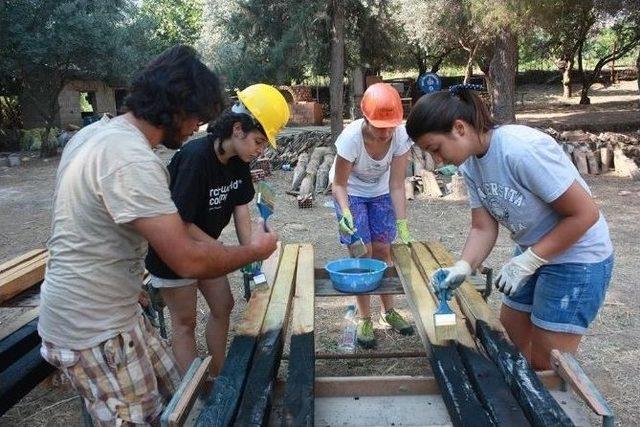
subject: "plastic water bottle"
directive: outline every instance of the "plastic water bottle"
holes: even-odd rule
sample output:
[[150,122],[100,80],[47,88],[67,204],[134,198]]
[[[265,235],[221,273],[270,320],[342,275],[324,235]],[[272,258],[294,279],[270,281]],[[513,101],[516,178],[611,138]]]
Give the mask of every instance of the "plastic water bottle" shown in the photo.
[[352,353],[355,351],[356,341],[356,325],[355,318],[356,308],[353,304],[347,306],[342,324],[343,330],[340,341],[338,344],[338,350],[343,353]]

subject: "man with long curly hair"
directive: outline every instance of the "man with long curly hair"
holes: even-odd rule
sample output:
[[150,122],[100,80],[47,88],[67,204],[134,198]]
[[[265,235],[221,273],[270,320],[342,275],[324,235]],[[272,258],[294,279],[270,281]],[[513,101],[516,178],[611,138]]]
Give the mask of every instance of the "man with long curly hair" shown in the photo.
[[253,226],[250,241],[240,246],[225,246],[183,222],[171,198],[167,168],[151,149],[160,144],[176,149],[202,124],[216,118],[224,103],[218,77],[202,63],[193,48],[178,45],[164,52],[152,61],[134,78],[126,104],[128,113],[112,119],[106,118],[81,130],[68,144],[62,156],[57,174],[47,270],[41,292],[39,331],[43,341],[41,351],[44,358],[64,372],[85,402],[96,425],[146,424],[154,422],[162,411],[164,402],[173,394],[180,378],[172,351],[144,318],[138,303],[148,242],[163,261],[182,277],[205,279],[218,277],[252,262],[267,258],[276,248],[276,233]]

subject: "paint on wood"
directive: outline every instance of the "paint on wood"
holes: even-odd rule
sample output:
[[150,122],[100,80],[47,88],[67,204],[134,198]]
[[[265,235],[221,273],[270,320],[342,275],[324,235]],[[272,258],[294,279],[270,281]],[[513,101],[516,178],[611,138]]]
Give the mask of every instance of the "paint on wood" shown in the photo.
[[0,373],[0,416],[6,412],[41,382],[54,372],[55,368],[44,360],[40,354],[40,347],[36,346],[20,358],[8,368]]
[[283,425],[290,426],[314,426],[314,398],[315,364],[314,317],[314,286],[315,282],[314,265],[314,254],[312,245],[304,245],[299,248],[292,321],[291,325],[292,331],[287,381],[285,392]]
[[269,301],[273,291],[273,286],[281,257],[281,247],[280,242],[276,251],[263,263],[262,270],[267,280],[267,285],[258,287],[254,290],[245,310],[243,319],[236,329],[236,333],[229,348],[220,374],[216,379],[214,386],[207,399],[203,409],[197,420],[197,426],[227,426],[232,425],[240,402],[250,368],[259,333],[263,323]]
[[274,285],[272,296],[266,313],[259,340],[255,353],[235,422],[237,425],[248,426],[260,426],[265,425],[269,418],[274,389],[275,376],[279,367],[288,318],[294,283],[298,251],[298,245],[286,245],[283,252],[282,259]]
[[21,357],[35,347],[39,347],[41,340],[37,332],[37,319],[34,319],[29,322],[13,333],[9,335],[0,341],[0,371],[3,371],[18,360]]
[[458,352],[464,365],[472,385],[484,407],[498,426],[503,426],[507,427],[514,426],[525,427],[530,425],[523,412],[497,368],[490,360],[476,349],[464,345],[458,344]]
[[10,335],[17,331],[31,321],[38,318],[39,312],[39,307],[35,307],[22,313],[16,317],[13,318],[5,322],[2,322],[0,328],[0,340],[3,340]]
[[538,427],[551,426],[572,426],[573,424],[557,402],[545,387],[524,357],[504,334],[494,330],[483,321],[478,320],[476,332],[485,349],[500,371],[520,405],[532,426]]
[[430,355],[429,360],[434,374],[439,384],[444,401],[454,426],[488,426],[493,425],[493,421],[482,406],[475,393],[454,345],[449,340],[439,340],[436,335],[433,323],[433,313],[436,308],[435,301],[427,289],[427,283],[413,259],[410,249],[405,245],[393,245],[392,250],[397,269],[416,323],[416,327],[427,351]]
[[468,377],[456,348],[452,345],[443,346],[435,345],[432,349],[430,360],[434,374],[440,386],[441,394],[446,406],[453,425],[457,427],[488,426],[495,425],[488,412],[484,409],[475,392]]

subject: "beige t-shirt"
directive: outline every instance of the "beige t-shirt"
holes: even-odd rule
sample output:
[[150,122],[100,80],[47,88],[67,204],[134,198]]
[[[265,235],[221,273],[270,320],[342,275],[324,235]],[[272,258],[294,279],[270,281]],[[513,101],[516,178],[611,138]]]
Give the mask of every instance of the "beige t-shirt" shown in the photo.
[[93,123],[73,138],[64,151],[59,167],[54,198],[52,228],[48,246],[50,255],[41,294],[41,305],[38,329],[43,339],[57,346],[77,350],[89,348],[133,327],[140,312],[137,300],[141,288],[147,243],[129,224],[133,219],[176,213],[176,209],[168,189],[169,175],[162,161],[155,155],[143,134],[123,117]]

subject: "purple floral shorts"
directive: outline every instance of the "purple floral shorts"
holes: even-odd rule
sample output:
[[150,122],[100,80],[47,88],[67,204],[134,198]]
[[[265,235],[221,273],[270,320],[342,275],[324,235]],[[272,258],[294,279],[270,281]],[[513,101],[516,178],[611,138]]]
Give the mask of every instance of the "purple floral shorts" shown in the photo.
[[[390,244],[396,239],[396,219],[390,195],[385,193],[384,195],[369,198],[348,195],[349,207],[354,219],[354,224],[359,235],[365,243],[377,242]],[[341,210],[335,199],[334,203],[337,218],[340,218]],[[339,237],[342,244],[348,244],[351,242],[342,236]]]

